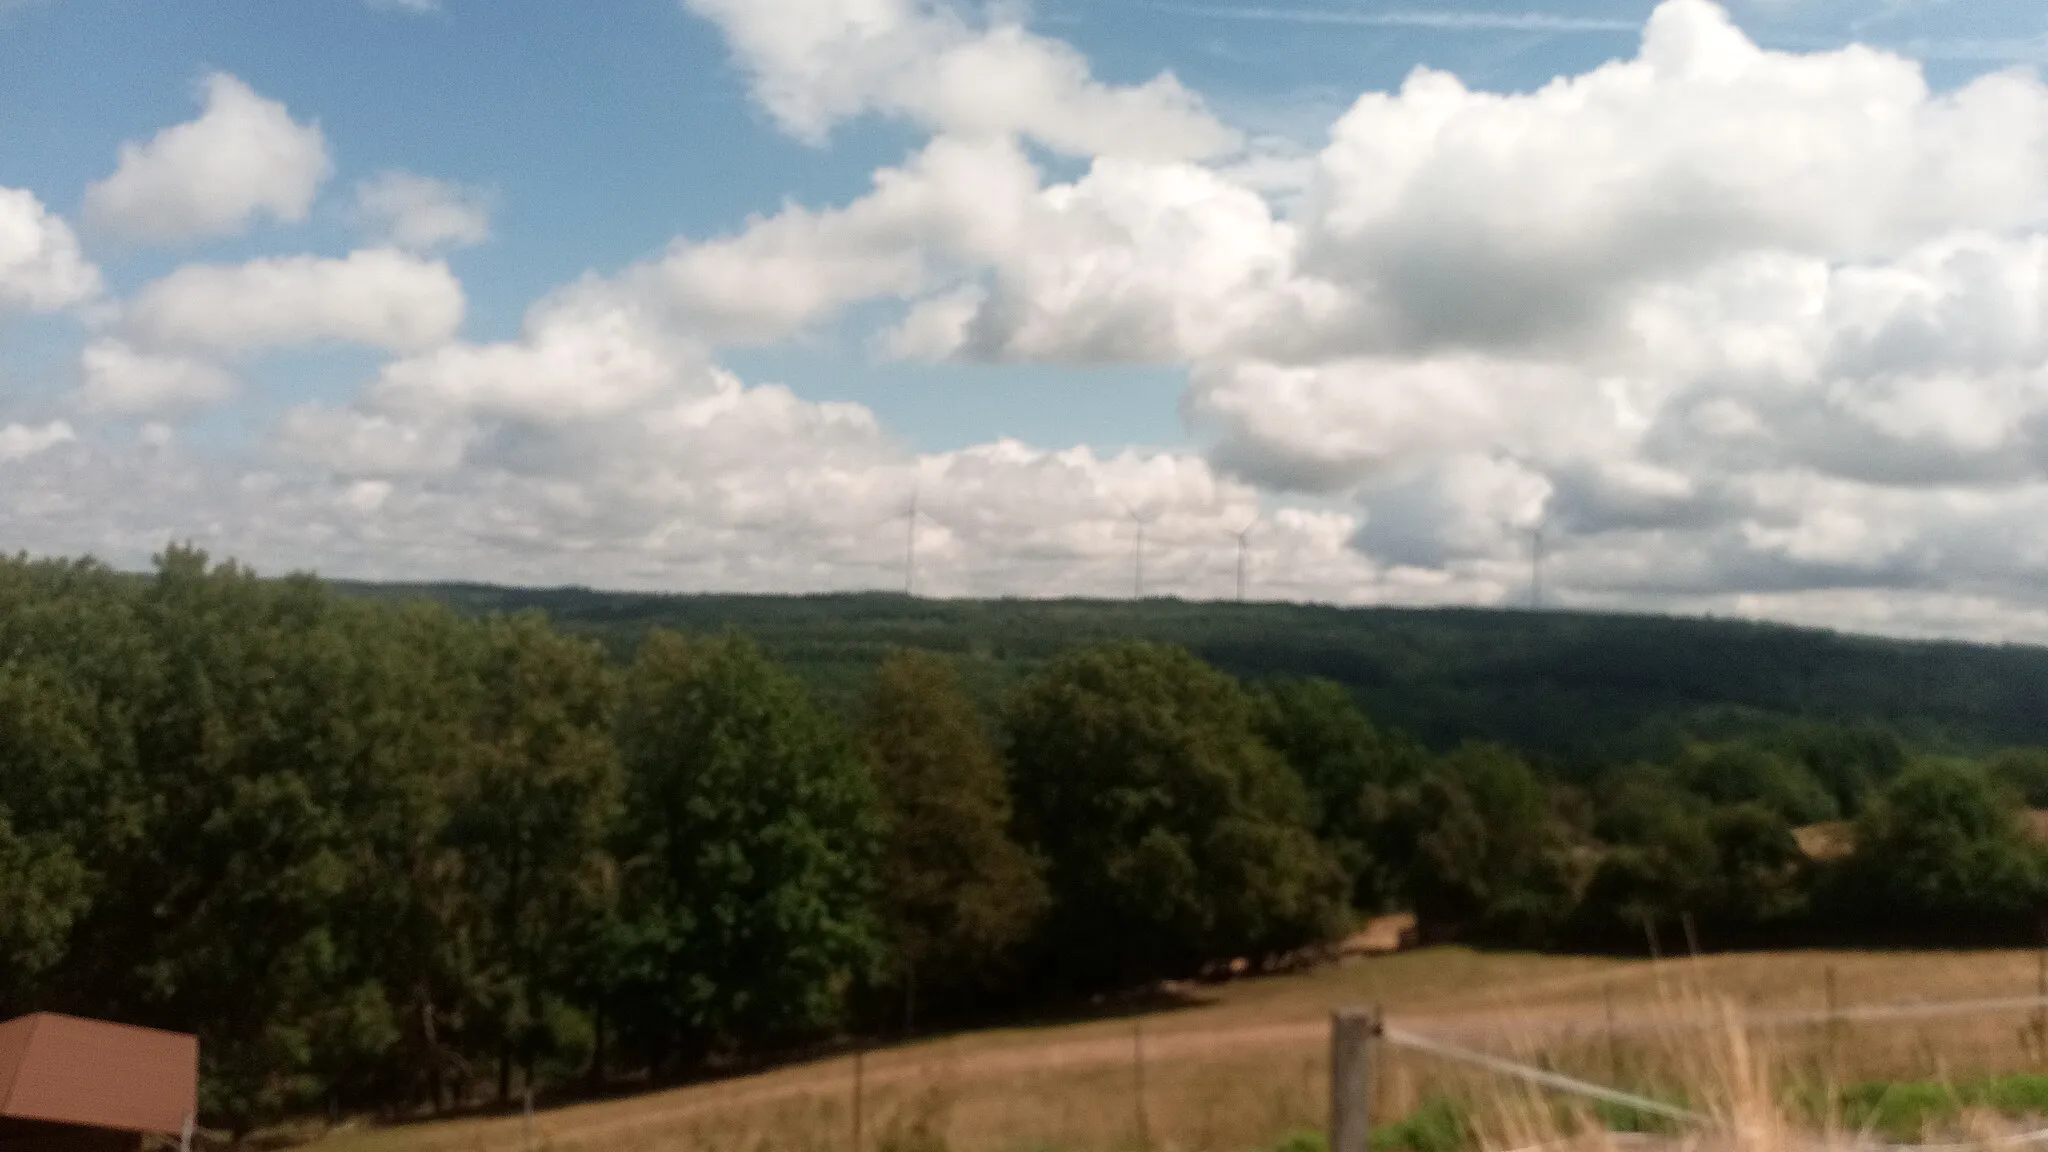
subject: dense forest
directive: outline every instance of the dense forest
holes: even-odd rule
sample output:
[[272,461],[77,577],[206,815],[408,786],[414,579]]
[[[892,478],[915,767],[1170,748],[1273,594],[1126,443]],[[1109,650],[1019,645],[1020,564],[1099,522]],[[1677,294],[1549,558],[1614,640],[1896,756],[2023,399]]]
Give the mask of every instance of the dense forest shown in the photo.
[[[527,1087],[588,1089],[740,1066],[827,1042],[1057,1009],[1246,961],[1259,968],[1311,957],[1376,910],[1413,909],[1427,936],[1548,948],[1637,949],[1686,935],[1706,948],[1834,942],[1976,944],[2035,940],[2048,868],[2025,811],[2048,804],[2048,750],[1989,745],[2012,724],[2033,652],[1894,646],[1758,628],[1753,651],[1791,652],[1757,681],[1806,685],[1796,703],[1765,709],[1744,685],[1741,735],[1674,728],[1662,753],[1548,762],[1484,729],[1411,735],[1367,679],[1306,676],[1281,646],[1338,653],[1342,616],[1303,609],[1296,625],[1255,643],[1260,610],[1214,632],[1238,638],[1239,662],[1212,663],[1217,643],[1113,635],[1113,612],[1053,607],[1090,623],[1033,631],[1030,605],[873,607],[938,623],[896,642],[829,634],[806,664],[798,638],[806,611],[847,622],[847,601],[790,601],[790,622],[749,638],[750,620],[603,620],[385,594],[344,596],[309,576],[274,581],[173,548],[146,577],[78,561],[0,560],[0,1014],[54,1009],[196,1032],[202,1038],[204,1122],[236,1138],[283,1116],[337,1110],[409,1115],[509,1098]],[[1486,666],[1486,676],[1439,696],[1439,722],[1506,692],[1508,666],[1559,668],[1535,621],[1503,615],[1499,652],[1482,662],[1479,614],[1370,618],[1382,636],[1352,668],[1385,667],[1404,649],[1418,662],[1383,682],[1412,708],[1429,699],[1421,669]],[[1670,677],[1597,715],[1625,736],[1716,706],[1703,671],[1745,650],[1732,644],[1719,655],[1669,651]],[[1899,698],[1877,673],[1956,666],[1980,678],[1988,705],[1931,686],[1905,732],[1868,721],[1860,708]],[[1606,653],[1603,676],[1648,659],[1659,624],[1637,620],[1636,657]],[[1809,854],[1794,831],[1837,821],[1842,851]],[[789,668],[837,667],[848,678],[826,692]],[[1596,699],[1595,678],[1562,679],[1555,700]],[[1143,605],[1135,619],[1196,621],[1194,608]],[[979,612],[1010,622],[981,633],[946,623]],[[1597,636],[1605,623],[1567,617],[1553,627]],[[1243,675],[1247,651],[1286,675]]]
[[339,585],[350,594],[382,598],[427,597],[469,614],[542,610],[563,629],[596,640],[620,660],[629,657],[649,628],[746,634],[833,708],[850,708],[879,660],[896,648],[913,647],[953,656],[977,697],[990,703],[1046,662],[1073,647],[1119,639],[1146,639],[1187,648],[1207,662],[1244,680],[1291,676],[1329,679],[1349,687],[1374,716],[1440,750],[1472,738],[1502,742],[1534,754],[1593,764],[1673,754],[1688,736],[1725,737],[1781,729],[1790,722],[1881,723],[1923,747],[1970,753],[2013,744],[2048,744],[2048,648],[1891,640],[1732,620],[1477,609],[1352,609],[1292,604],[1034,600],[948,601],[872,593],[799,597],[608,593],[577,589],[531,590],[472,585]]

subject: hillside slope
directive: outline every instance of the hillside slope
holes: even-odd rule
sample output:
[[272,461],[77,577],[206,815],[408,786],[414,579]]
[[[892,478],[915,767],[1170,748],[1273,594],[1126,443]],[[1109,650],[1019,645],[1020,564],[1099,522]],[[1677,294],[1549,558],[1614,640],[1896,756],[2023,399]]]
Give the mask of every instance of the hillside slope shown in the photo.
[[1466,609],[1347,609],[1305,605],[1021,600],[947,601],[878,594],[795,597],[714,595],[678,596],[457,585],[346,585],[341,590],[370,597],[427,596],[468,612],[544,610],[565,628],[597,638],[625,659],[649,627],[748,633],[835,703],[850,701],[870,668],[893,646],[917,646],[959,655],[976,689],[991,697],[1057,652],[1077,644],[1131,636],[1177,643],[1238,676],[1317,675],[1350,685],[1373,716],[1439,747],[1467,738],[1495,739],[1551,757],[1606,760],[1659,753],[1689,732],[1713,737],[1803,720],[1887,724],[1923,747],[1965,750],[2048,741],[2048,648],[1909,642],[1727,620]]

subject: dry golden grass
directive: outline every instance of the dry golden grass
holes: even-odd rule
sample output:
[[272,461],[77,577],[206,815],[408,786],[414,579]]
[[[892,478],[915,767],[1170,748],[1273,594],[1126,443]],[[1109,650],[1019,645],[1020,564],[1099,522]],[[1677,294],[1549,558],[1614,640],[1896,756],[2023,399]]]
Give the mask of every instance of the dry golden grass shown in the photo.
[[[1190,1006],[1128,1020],[992,1030],[878,1050],[864,1057],[863,1152],[1117,1152],[1142,1146],[1175,1152],[1241,1152],[1323,1124],[1327,1113],[1327,1020],[1335,1007],[1379,1004],[1401,1027],[1549,1065],[1597,1081],[1746,1083],[1758,1077],[1753,1050],[1671,1043],[1667,1027],[1609,1042],[1603,1029],[1610,1005],[1617,1022],[1670,1019],[1674,1004],[1723,1004],[1736,1013],[1824,1009],[1831,979],[1838,1004],[2032,995],[2038,958],[2030,952],[1754,954],[1646,962],[1437,949],[1360,959],[1319,970],[1201,989]],[[853,1152],[852,1060],[838,1058],[737,1079],[612,1101],[543,1110],[536,1118],[537,1147],[551,1150]],[[1772,1067],[1835,1080],[1927,1078],[2036,1068],[2025,1013],[1952,1019],[1782,1029],[1742,1041],[1771,1054]],[[450,1121],[335,1133],[323,1143],[339,1152],[515,1152],[526,1147],[524,1121],[511,1117]],[[1477,1099],[1514,1102],[1529,1095],[1417,1053],[1383,1058],[1376,1112],[1399,1116],[1426,1094],[1466,1089]],[[1531,1112],[1494,1115],[1488,1135],[1501,1148],[1534,1131]],[[1689,1067],[1669,1053],[1719,1051],[1714,1068]],[[1135,1052],[1142,1034],[1144,1091],[1140,1115]]]

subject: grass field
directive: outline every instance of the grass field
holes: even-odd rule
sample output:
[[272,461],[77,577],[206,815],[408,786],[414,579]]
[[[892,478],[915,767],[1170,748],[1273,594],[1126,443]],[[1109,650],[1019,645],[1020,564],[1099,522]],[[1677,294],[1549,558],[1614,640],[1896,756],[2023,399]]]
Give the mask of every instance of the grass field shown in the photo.
[[[1324,1125],[1327,1108],[1327,1020],[1335,1007],[1380,1005],[1400,1027],[1549,1064],[1594,1079],[1651,1086],[1662,1076],[1647,1040],[1608,1041],[1604,1024],[1657,1018],[1675,1003],[1712,1001],[1758,1012],[1819,1010],[1837,1004],[2027,996],[2036,991],[2039,959],[2033,952],[1743,954],[1654,962],[1492,953],[1440,948],[1367,958],[1308,972],[1194,989],[1186,1005],[1129,1019],[977,1032],[871,1051],[863,1059],[862,1152],[1115,1152],[1142,1147],[1200,1152],[1245,1152]],[[543,1149],[854,1152],[853,1059],[842,1057],[736,1079],[624,1099],[540,1110],[532,1144]],[[1939,1081],[2043,1070],[2034,1015],[2011,1011],[1969,1017],[1791,1029],[1770,1038],[1776,1058],[1841,1083],[1900,1080]],[[321,1143],[340,1152],[514,1152],[528,1147],[524,1120],[514,1116],[337,1131]],[[1434,1058],[1404,1053],[1383,1058],[1375,1107],[1381,1117],[1401,1117],[1430,1096],[1485,1087]]]

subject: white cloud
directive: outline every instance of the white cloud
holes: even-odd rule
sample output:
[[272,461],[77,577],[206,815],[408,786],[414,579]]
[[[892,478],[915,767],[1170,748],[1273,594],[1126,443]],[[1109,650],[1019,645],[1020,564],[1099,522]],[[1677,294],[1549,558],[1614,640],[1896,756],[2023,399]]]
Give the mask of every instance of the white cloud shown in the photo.
[[[285,422],[275,449],[285,497],[346,510],[319,514],[356,548],[360,533],[377,533],[378,546],[343,562],[356,572],[367,554],[416,572],[460,572],[489,559],[497,579],[590,580],[635,587],[855,588],[898,585],[902,579],[904,516],[912,490],[922,492],[918,587],[933,594],[1119,593],[1130,587],[1133,538],[1127,507],[1152,516],[1147,547],[1148,584],[1161,593],[1217,594],[1234,580],[1235,533],[1257,506],[1256,490],[1220,475],[1197,455],[1167,452],[1047,451],[1008,441],[919,456],[904,449],[859,405],[809,402],[776,385],[749,385],[709,362],[702,346],[615,299],[574,295],[537,308],[520,340],[451,348],[395,362],[349,407],[302,406]],[[1346,573],[1362,589],[1369,566],[1344,544],[1355,525],[1340,517],[1276,519],[1260,554],[1289,553],[1293,572]],[[284,547],[255,538],[248,555]]]
[[1540,525],[1553,487],[1547,478],[1509,457],[1461,453],[1441,458],[1415,476],[1368,492],[1366,503],[1373,511],[1356,539],[1367,551],[1387,563],[1414,568],[1440,569],[1459,559],[1484,558],[1512,561],[1526,551],[1529,534]]
[[393,170],[359,183],[356,188],[355,215],[374,243],[419,252],[476,245],[486,242],[491,236],[491,196],[487,191]]
[[902,166],[877,171],[873,191],[842,208],[820,211],[793,205],[719,241],[676,243],[664,257],[590,289],[623,292],[667,310],[694,331],[719,344],[766,343],[787,337],[859,301],[937,294],[914,309],[902,336],[884,342],[921,358],[966,354],[988,359],[1178,361],[1264,332],[1298,330],[1319,310],[1341,305],[1336,292],[1294,276],[1294,230],[1275,220],[1262,198],[1200,166],[1101,159],[1076,183],[1046,186],[1027,156],[1013,143],[939,137]]
[[75,434],[67,422],[57,421],[37,428],[15,423],[0,425],[0,464],[24,460],[44,452],[58,445],[75,440]]
[[233,375],[215,364],[186,357],[144,354],[116,340],[100,340],[88,345],[81,354],[81,382],[79,402],[87,411],[129,415],[151,414],[210,406],[229,399],[237,389]]
[[936,362],[945,360],[957,354],[968,342],[972,323],[986,305],[987,291],[979,285],[967,285],[917,302],[898,325],[880,336],[876,344],[877,350],[888,359]]
[[82,256],[75,234],[61,219],[49,212],[33,194],[25,190],[0,188],[0,310],[50,311],[82,303],[95,297],[101,289],[100,272]]
[[679,241],[659,260],[630,270],[606,288],[627,293],[667,310],[693,331],[719,343],[767,343],[791,335],[856,301],[916,294],[950,267],[1013,250],[1028,234],[1026,217],[1039,184],[1039,175],[1018,147],[1006,140],[972,143],[941,137],[901,167],[878,171],[872,192],[844,208],[820,212],[792,205],[775,216],[755,219],[737,236],[706,242]]
[[368,0],[369,6],[374,9],[399,11],[415,14],[427,14],[441,11],[440,0]]
[[[351,340],[395,352],[351,402],[296,408],[255,461],[228,462],[162,438],[149,484],[96,440],[14,461],[0,532],[53,547],[149,550],[185,534],[275,568],[313,565],[341,574],[770,590],[900,587],[909,496],[920,493],[919,588],[934,594],[1128,594],[1137,539],[1127,508],[1144,511],[1147,586],[1156,593],[1231,595],[1238,532],[1267,495],[1252,554],[1253,593],[1360,603],[1504,603],[1526,595],[1532,530],[1542,525],[1557,603],[1771,615],[1895,631],[2048,638],[2048,533],[2048,87],[2013,74],[1934,93],[1910,61],[1863,48],[1802,54],[1761,51],[1704,0],[1665,0],[1635,55],[1526,93],[1480,93],[1433,71],[1356,101],[1320,153],[1238,152],[1197,101],[1170,85],[1111,87],[1058,42],[914,0],[690,0],[724,28],[772,114],[803,136],[871,111],[915,120],[934,137],[850,203],[783,207],[718,238],[678,240],[656,259],[567,286],[534,306],[516,340],[458,343],[462,292],[444,266],[393,250],[184,269],[144,290],[94,349],[105,394],[139,413],[234,387],[209,360],[314,340]],[[818,403],[720,367],[718,347],[784,341],[871,300],[901,304],[873,341],[882,354],[932,359],[1183,364],[1198,451],[1051,451],[1005,440],[919,456],[860,405]],[[407,209],[388,209],[386,238],[422,249],[474,236],[446,223],[400,235]],[[1088,158],[1078,174],[1050,180],[1032,159],[1034,143]]]
[[88,188],[85,201],[86,221],[94,228],[125,239],[157,243],[174,243],[238,233],[259,215],[294,224],[306,219],[318,190],[333,171],[324,136],[317,125],[295,122],[284,104],[261,96],[238,78],[215,72],[201,82],[205,110],[197,119],[162,130],[149,141],[123,143],[116,172]]
[[1138,86],[1114,86],[1095,80],[1085,59],[1066,43],[1037,35],[999,16],[978,27],[948,3],[925,0],[683,0],[688,9],[718,24],[754,81],[755,94],[784,128],[806,139],[819,140],[837,123],[871,111],[904,116],[944,133],[978,136],[1020,133],[1054,150],[1079,155],[1125,155],[1167,158],[1210,156],[1233,150],[1239,137],[1209,114],[1202,101],[1167,73]]
[[[945,330],[962,333],[959,353],[986,358],[1182,361],[1234,356],[1313,362],[1356,355],[1425,355],[1459,347],[1552,357],[1593,357],[1622,337],[1634,294],[1758,252],[1879,263],[1956,229],[2003,233],[2048,223],[2048,87],[2026,76],[1993,74],[1948,94],[1931,93],[1913,62],[1860,47],[1805,55],[1761,51],[1706,0],[1669,0],[1652,15],[1639,55],[1520,95],[1473,92],[1447,74],[1419,69],[1397,93],[1366,94],[1337,122],[1294,220],[1278,220],[1254,187],[1272,180],[1262,164],[1240,161],[1219,170],[1111,157],[1073,184],[1045,188],[1020,211],[1015,194],[984,199],[1016,220],[1001,251],[949,252],[940,236],[899,230],[890,257],[904,267],[937,251],[986,266],[993,283],[973,317],[961,320],[958,295],[945,285]],[[832,218],[850,230],[867,200]],[[785,243],[775,260],[793,265],[803,253]],[[907,275],[872,292],[900,293]]]
[[461,325],[466,305],[461,285],[446,264],[387,249],[369,249],[336,260],[309,256],[269,258],[235,266],[188,265],[145,287],[125,309],[121,326],[135,340],[150,347],[196,349],[233,354],[330,341],[358,343],[402,353],[427,349],[450,340]]
[[1519,96],[1470,92],[1451,75],[1419,69],[1397,94],[1367,94],[1334,126],[1303,231],[1304,269],[1353,288],[1370,321],[1351,338],[1409,347],[1447,344],[1526,345],[1597,331],[1630,289],[1656,279],[1690,274],[1744,251],[1768,249],[1843,260],[1891,257],[1947,229],[2022,229],[2042,224],[2048,204],[2048,88],[2028,76],[1995,73],[1948,94],[1931,94],[1915,63],[1862,47],[1800,56],[1759,50],[1708,0],[1667,0],[1651,16],[1639,55]]
[[1331,293],[1294,275],[1296,237],[1292,226],[1275,221],[1263,198],[1201,167],[1104,159],[1076,183],[1045,188],[1001,251],[990,252],[992,287],[981,310],[967,326],[963,353],[980,358],[1097,362],[1177,362],[1259,338],[1259,333],[1292,329],[1331,304]]
[[521,341],[486,345],[455,345],[387,366],[367,394],[381,410],[427,415],[449,413],[509,418],[541,425],[613,416],[644,406],[665,395],[709,386],[715,372],[699,347],[666,332],[636,310],[572,298],[535,309]]
[[1282,365],[1252,360],[1225,360],[1204,364],[1197,372],[1186,402],[1187,413],[1217,436],[1215,456],[1235,470],[1275,489],[1344,493],[1376,475],[1421,467],[1449,455],[1519,441],[1527,447],[1530,418],[1584,431],[1609,426],[1599,395],[1588,395],[1579,373],[1566,366],[1512,363],[1466,356],[1425,360],[1351,359],[1312,365]]

